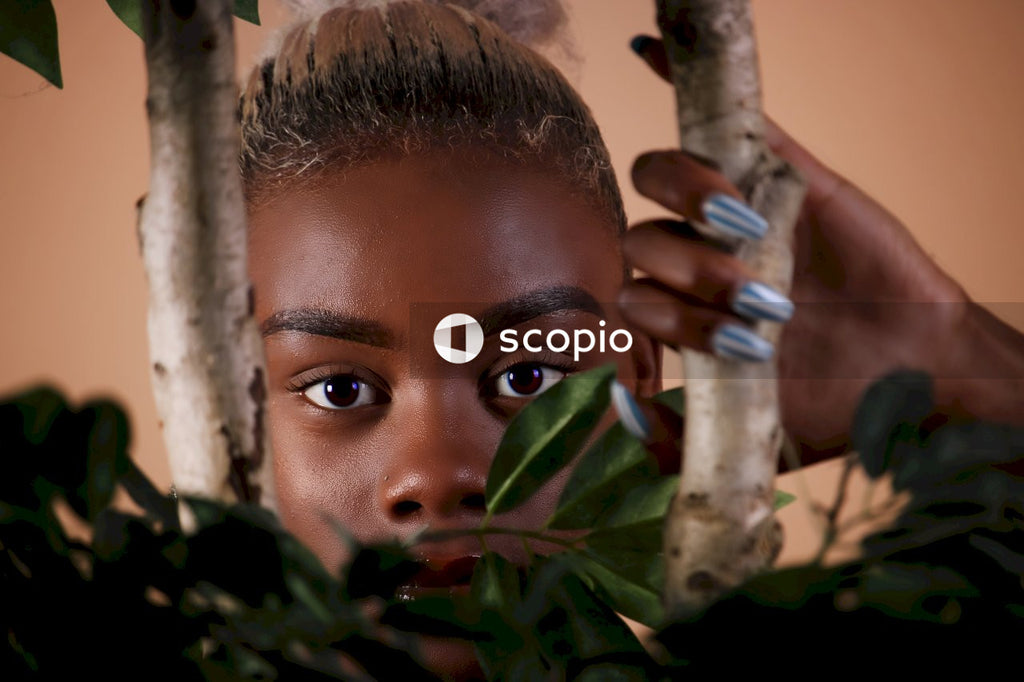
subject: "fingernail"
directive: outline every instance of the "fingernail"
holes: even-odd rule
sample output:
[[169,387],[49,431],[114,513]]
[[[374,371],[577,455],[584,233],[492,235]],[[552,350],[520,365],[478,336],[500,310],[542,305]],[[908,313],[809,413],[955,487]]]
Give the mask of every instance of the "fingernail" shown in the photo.
[[645,49],[650,43],[654,39],[649,36],[643,35],[636,35],[630,42],[631,49],[638,55],[643,56]]
[[721,357],[731,359],[755,362],[761,362],[769,360],[773,356],[774,350],[772,344],[748,329],[739,325],[729,324],[723,324],[712,334],[711,345],[714,353]]
[[780,292],[764,283],[756,281],[748,281],[736,293],[731,302],[731,308],[740,315],[747,317],[777,322],[786,322],[791,318],[794,312],[794,305],[790,299]]
[[611,385],[611,401],[625,430],[635,437],[643,441],[649,440],[651,436],[651,431],[649,423],[633,396],[620,382],[613,381]]
[[740,200],[724,194],[714,194],[704,201],[702,207],[706,223],[722,232],[727,236],[749,239],[762,239],[768,228],[768,222]]

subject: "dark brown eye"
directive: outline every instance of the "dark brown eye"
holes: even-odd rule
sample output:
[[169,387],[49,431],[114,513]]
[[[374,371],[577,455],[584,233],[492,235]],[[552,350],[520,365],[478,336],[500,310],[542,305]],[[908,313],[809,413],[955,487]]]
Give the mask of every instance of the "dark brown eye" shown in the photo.
[[337,410],[347,409],[376,402],[376,390],[368,384],[349,374],[334,376],[310,386],[303,393],[311,402],[326,409]]
[[523,397],[539,395],[566,376],[565,372],[552,367],[535,363],[519,363],[498,376],[496,388],[498,395],[514,397]]

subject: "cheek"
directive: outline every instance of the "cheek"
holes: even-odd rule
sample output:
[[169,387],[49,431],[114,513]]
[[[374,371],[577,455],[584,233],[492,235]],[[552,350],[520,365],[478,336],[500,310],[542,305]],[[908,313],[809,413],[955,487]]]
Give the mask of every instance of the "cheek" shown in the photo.
[[377,510],[376,498],[380,464],[370,453],[376,449],[361,439],[342,439],[335,433],[309,429],[293,420],[281,417],[277,418],[271,408],[271,429],[278,504],[284,526],[316,554],[329,570],[335,570],[347,559],[346,546],[331,520],[341,525],[358,540],[365,541],[380,536],[382,521]]

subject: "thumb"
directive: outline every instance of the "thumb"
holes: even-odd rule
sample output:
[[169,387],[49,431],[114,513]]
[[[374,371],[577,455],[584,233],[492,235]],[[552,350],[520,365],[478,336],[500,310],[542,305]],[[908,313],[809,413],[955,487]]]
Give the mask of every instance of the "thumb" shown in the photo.
[[[808,182],[808,201],[815,205],[822,203],[828,197],[834,194],[837,188],[845,184],[844,179],[826,166],[782,129],[769,117],[765,114],[765,141],[774,152],[794,165],[803,173]],[[649,35],[639,34],[631,40],[630,47],[657,75],[670,84],[672,80],[668,58],[662,40]]]
[[764,125],[765,143],[779,156],[792,164],[803,174],[808,186],[808,201],[814,205],[819,205],[829,197],[835,194],[837,189],[847,183],[844,179],[824,164],[792,137],[768,116],[764,114]]
[[681,390],[663,392],[651,399],[636,398],[620,383],[614,382],[612,386],[612,403],[625,430],[643,442],[648,451],[655,456],[661,473],[665,475],[679,473],[681,469],[681,451],[684,420],[672,403],[679,402],[671,395]]
[[667,82],[672,83],[671,74],[668,59],[661,40],[648,35],[638,35],[630,41],[630,48],[647,63],[655,73]]

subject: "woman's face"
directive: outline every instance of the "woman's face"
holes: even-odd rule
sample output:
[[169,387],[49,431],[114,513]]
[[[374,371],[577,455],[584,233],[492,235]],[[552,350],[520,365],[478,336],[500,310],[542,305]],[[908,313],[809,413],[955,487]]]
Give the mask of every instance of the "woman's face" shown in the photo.
[[[607,331],[626,327],[614,304],[624,273],[617,234],[610,218],[569,192],[556,178],[535,169],[511,166],[486,153],[456,150],[419,155],[321,175],[251,211],[250,272],[255,286],[257,318],[264,326],[269,378],[269,414],[280,508],[284,523],[334,571],[344,558],[344,547],[328,520],[340,521],[361,542],[404,538],[426,527],[436,530],[477,527],[484,513],[484,486],[492,457],[509,419],[535,396],[566,374],[616,361],[621,382],[646,395],[658,388],[659,357],[653,343],[636,333],[631,351],[581,354],[580,359],[554,352],[501,352],[497,330],[553,329]],[[451,312],[495,322],[479,356],[463,364],[449,364],[434,348],[434,325]],[[520,509],[495,519],[494,525],[537,528],[551,512],[564,478],[551,482]],[[468,539],[416,548],[430,569],[450,570],[447,579],[459,582],[457,559],[481,553],[478,540]],[[497,540],[489,545],[519,560],[522,546]]]

